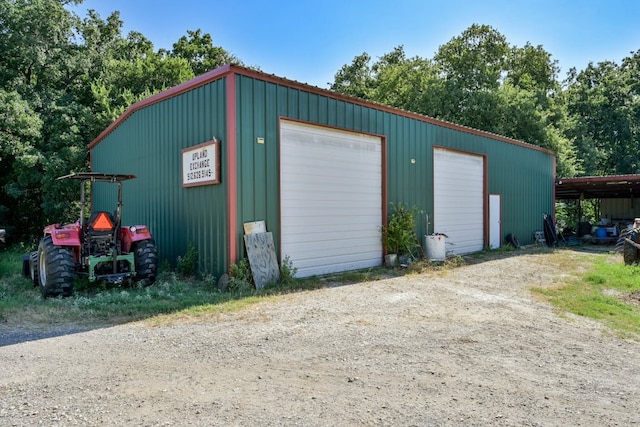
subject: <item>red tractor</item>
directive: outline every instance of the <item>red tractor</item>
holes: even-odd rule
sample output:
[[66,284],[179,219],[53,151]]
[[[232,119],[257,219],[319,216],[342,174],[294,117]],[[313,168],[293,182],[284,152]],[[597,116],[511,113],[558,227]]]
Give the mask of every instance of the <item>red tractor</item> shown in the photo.
[[[126,280],[140,282],[145,286],[153,284],[156,278],[158,262],[157,248],[148,228],[144,225],[122,226],[122,182],[136,177],[132,175],[92,173],[72,173],[57,179],[78,179],[81,183],[80,218],[77,222],[65,225],[55,224],[46,226],[37,251],[25,256],[23,271],[31,276],[34,286],[39,286],[43,296],[72,296],[74,277],[86,277],[89,281],[104,280],[110,283],[119,284]],[[85,217],[86,200],[85,189],[87,181],[92,187],[95,182],[116,183],[118,186],[117,207],[114,213],[103,211],[92,212],[89,218]]]

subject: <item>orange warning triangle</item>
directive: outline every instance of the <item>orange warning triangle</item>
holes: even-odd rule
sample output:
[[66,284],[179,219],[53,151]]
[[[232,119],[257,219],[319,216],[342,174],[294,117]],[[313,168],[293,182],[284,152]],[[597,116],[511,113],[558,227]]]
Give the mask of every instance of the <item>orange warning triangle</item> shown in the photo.
[[103,212],[102,212],[97,215],[97,216],[92,225],[92,228],[97,231],[107,231],[112,229],[113,225],[107,214]]

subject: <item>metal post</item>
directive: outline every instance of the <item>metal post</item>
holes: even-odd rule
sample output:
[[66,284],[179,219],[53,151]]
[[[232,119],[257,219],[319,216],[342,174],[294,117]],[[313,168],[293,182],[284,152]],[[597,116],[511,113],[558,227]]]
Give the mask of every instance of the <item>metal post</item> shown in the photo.
[[85,221],[85,206],[86,202],[85,195],[85,186],[86,180],[81,180],[81,188],[80,205],[81,209],[80,216],[80,230],[81,235],[84,231]]
[[120,180],[118,183],[118,193],[117,212],[117,216],[116,221],[117,225],[117,229],[119,229],[121,224],[122,212],[122,208],[123,204],[122,199],[122,183]]

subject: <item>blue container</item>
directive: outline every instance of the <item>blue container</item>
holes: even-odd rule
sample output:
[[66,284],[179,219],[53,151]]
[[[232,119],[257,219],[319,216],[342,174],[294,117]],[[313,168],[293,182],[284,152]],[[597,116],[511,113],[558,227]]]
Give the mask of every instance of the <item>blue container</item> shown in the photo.
[[606,228],[597,228],[595,233],[597,238],[606,238],[607,236],[607,232]]

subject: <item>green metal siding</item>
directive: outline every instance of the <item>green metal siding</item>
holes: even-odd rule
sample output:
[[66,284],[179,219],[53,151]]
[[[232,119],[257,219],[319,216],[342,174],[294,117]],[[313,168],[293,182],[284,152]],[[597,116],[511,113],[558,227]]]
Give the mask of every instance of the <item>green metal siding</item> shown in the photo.
[[[201,269],[217,274],[226,271],[229,259],[227,251],[227,178],[224,166],[226,126],[225,79],[223,78],[136,111],[101,142],[92,149],[92,170],[99,172],[128,173],[136,175],[137,179],[124,182],[123,224],[127,225],[134,224],[147,224],[155,238],[161,258],[175,264],[177,257],[186,254],[189,242],[194,242],[199,252]],[[214,136],[221,140],[221,184],[182,188],[182,155],[181,150],[211,140]],[[115,210],[115,204],[108,196],[108,191],[98,188],[93,197],[94,208],[102,210]]]
[[[487,156],[488,176],[488,193],[502,195],[502,234],[515,233],[523,244],[531,243],[533,231],[541,228],[543,213],[553,212],[554,157],[549,153],[422,121],[415,118],[325,96],[243,75],[236,75],[238,139],[238,223],[265,219],[269,231],[273,231],[278,248],[280,223],[279,213],[278,126],[281,117],[361,132],[386,136],[387,202],[403,202],[422,211],[418,223],[418,235],[425,234],[425,214],[433,214],[433,146],[446,147]],[[238,232],[239,257],[243,256],[243,243]],[[257,137],[265,137],[265,144],[256,144]]]

